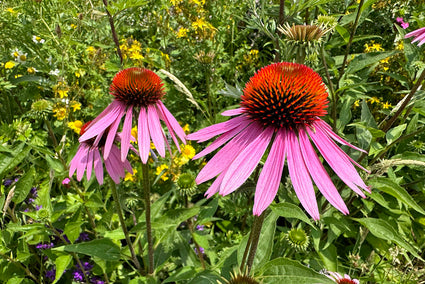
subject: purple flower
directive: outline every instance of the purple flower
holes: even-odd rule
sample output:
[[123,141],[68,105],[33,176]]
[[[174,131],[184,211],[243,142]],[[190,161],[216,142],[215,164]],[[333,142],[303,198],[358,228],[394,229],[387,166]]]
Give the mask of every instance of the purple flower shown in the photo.
[[73,273],[74,280],[77,281],[83,281],[84,277],[83,272],[80,270],[75,270]]
[[54,281],[55,280],[56,270],[54,267],[53,269],[49,270],[46,271],[45,276],[47,278],[52,281]]
[[[199,247],[199,250],[201,254],[204,254],[205,251],[203,247]],[[196,247],[195,246],[194,250],[197,255],[198,253],[198,251]]]
[[33,198],[37,198],[38,196],[37,187],[32,187],[30,191],[30,195],[34,196],[33,197]]
[[11,185],[13,182],[13,180],[11,179],[6,179],[5,181],[4,179],[3,185],[7,187]]
[[201,231],[203,231],[205,229],[205,225],[197,225],[196,228],[196,230]]
[[104,284],[105,282],[99,279],[101,278],[95,276],[91,278],[90,281],[91,283],[96,284]]
[[89,271],[93,268],[93,265],[88,262],[84,262],[83,265],[84,271],[88,272]]
[[84,232],[80,233],[80,234],[76,241],[79,242],[87,241],[90,240],[88,233]]
[[47,244],[40,243],[36,245],[36,248],[42,250],[49,249],[55,246],[54,245],[53,243]]
[[401,22],[401,26],[403,29],[407,29],[409,27],[409,23],[403,22],[402,24]]
[[36,205],[35,207],[36,211],[39,211],[42,207],[42,205]]

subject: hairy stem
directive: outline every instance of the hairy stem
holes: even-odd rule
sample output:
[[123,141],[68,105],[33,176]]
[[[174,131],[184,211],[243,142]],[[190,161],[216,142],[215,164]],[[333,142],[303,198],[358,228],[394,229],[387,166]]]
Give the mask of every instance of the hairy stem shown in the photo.
[[252,233],[253,231],[252,241],[248,258],[247,262],[248,274],[249,274],[252,268],[253,263],[258,245],[260,237],[262,227],[264,222],[265,216],[265,211],[259,216],[255,216],[254,222],[255,226],[253,226]]
[[153,274],[154,270],[154,258],[153,241],[152,232],[151,217],[150,190],[149,173],[149,169],[147,164],[142,164],[143,184],[144,195],[145,201],[145,207],[146,227],[148,247],[148,257],[149,263],[148,272],[149,274]]

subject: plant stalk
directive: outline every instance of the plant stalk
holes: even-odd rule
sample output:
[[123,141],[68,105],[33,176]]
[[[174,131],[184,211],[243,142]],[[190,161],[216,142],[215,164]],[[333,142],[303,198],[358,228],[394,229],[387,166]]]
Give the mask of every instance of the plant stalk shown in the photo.
[[145,207],[146,227],[148,247],[148,261],[149,259],[148,268],[148,272],[149,274],[153,274],[154,270],[154,256],[153,243],[152,232],[151,217],[150,190],[149,173],[149,169],[147,164],[142,164],[143,186],[145,202]]

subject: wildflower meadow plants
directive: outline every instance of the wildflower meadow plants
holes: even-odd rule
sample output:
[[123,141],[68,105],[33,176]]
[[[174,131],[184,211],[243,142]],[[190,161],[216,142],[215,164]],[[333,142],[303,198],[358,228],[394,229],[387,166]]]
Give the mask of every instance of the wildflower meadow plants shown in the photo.
[[0,1],[0,23],[2,38],[0,49],[0,283],[421,283],[425,281],[425,173],[425,106],[424,102],[425,58],[424,48],[425,4],[421,1],[244,0],[76,1],[59,1]]

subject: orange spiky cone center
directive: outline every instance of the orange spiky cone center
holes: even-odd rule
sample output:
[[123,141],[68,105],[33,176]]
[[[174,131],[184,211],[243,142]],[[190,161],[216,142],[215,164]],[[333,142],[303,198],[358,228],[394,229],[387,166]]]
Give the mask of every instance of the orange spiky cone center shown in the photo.
[[163,84],[159,76],[152,71],[144,68],[133,67],[131,68],[125,69],[116,74],[110,87],[110,93],[115,96],[117,100],[121,101],[129,105],[145,107],[149,105],[154,104],[164,95]]
[[293,63],[281,62],[268,65],[257,72],[246,85],[242,96],[241,107],[245,109],[245,113],[252,119],[260,123],[265,127],[272,126],[276,128],[285,128],[295,130],[302,126],[309,125],[320,116],[325,116],[326,112],[328,93],[320,75],[305,65]]
[[352,280],[348,279],[344,278],[344,279],[337,280],[337,283],[340,284],[357,284]]

